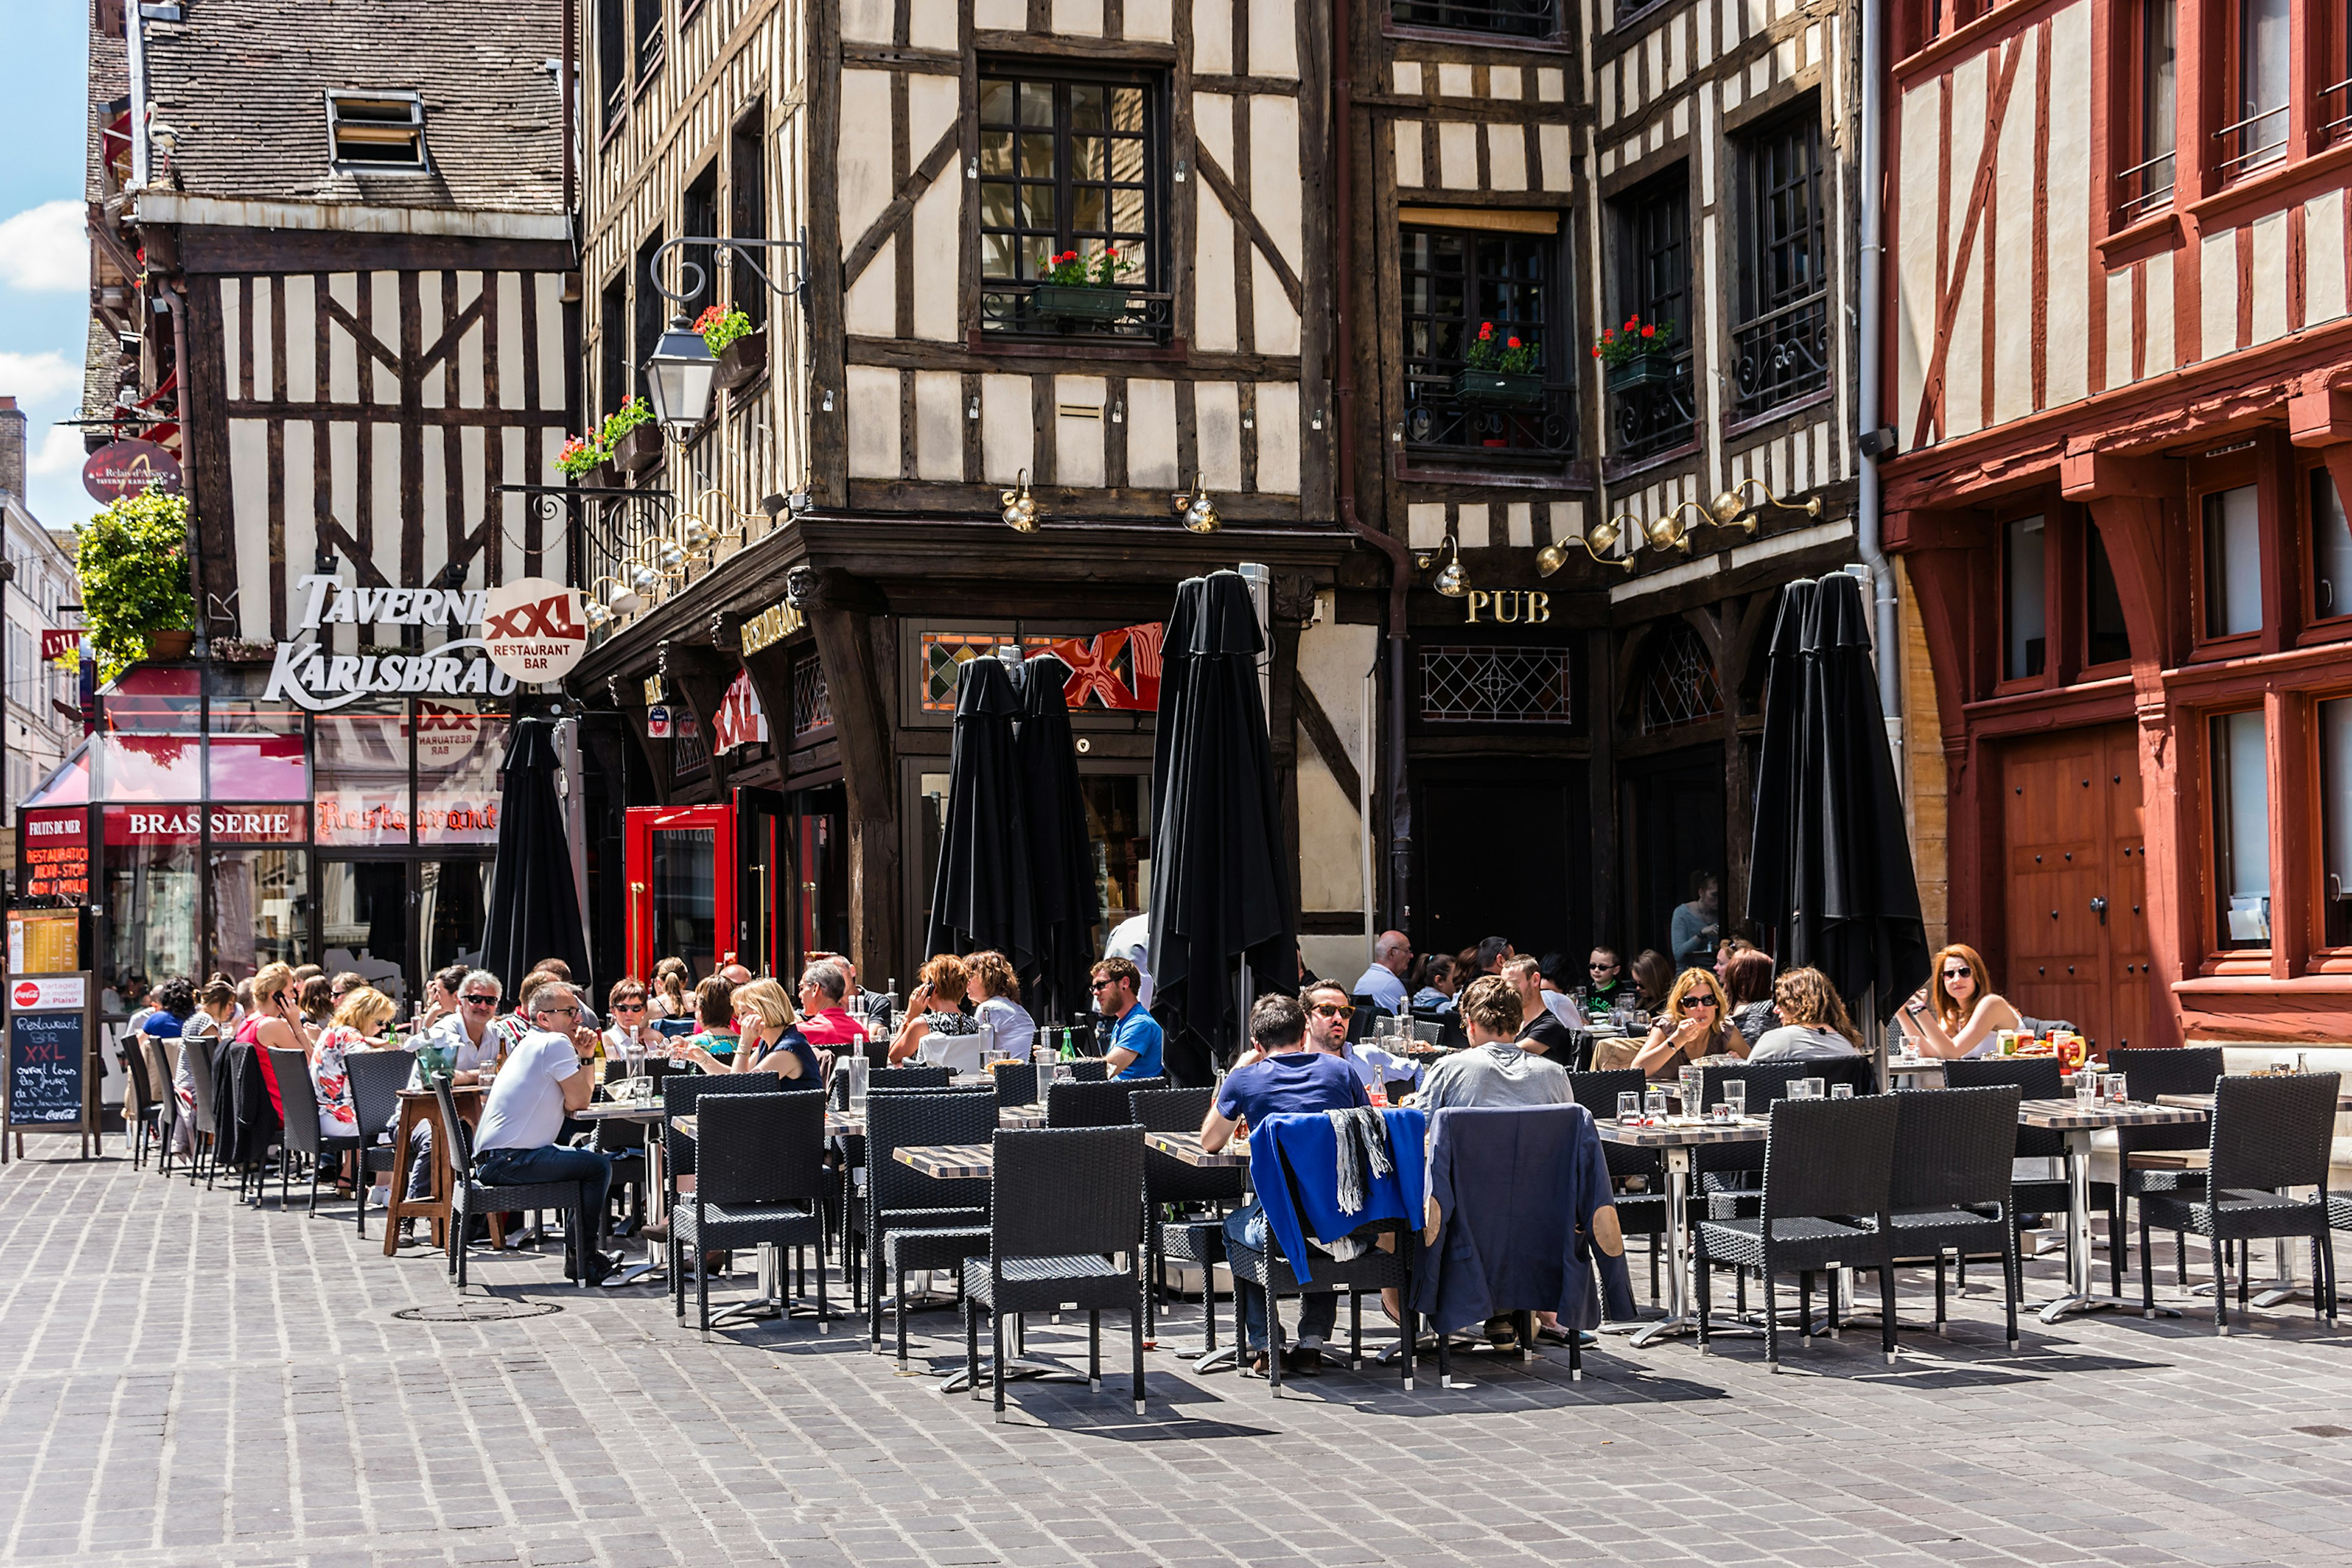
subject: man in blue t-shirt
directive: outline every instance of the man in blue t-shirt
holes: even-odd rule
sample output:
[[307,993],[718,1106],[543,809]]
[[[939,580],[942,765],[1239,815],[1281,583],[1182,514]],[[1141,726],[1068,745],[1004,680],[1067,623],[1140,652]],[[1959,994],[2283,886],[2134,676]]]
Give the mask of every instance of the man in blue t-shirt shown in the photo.
[[[1255,1124],[1282,1112],[1310,1114],[1369,1105],[1369,1099],[1354,1070],[1338,1055],[1307,1047],[1306,1014],[1296,1000],[1277,994],[1262,997],[1251,1010],[1250,1037],[1257,1059],[1235,1069],[1226,1079],[1199,1133],[1202,1148],[1213,1153],[1225,1148],[1239,1124]],[[1339,1296],[1320,1291],[1302,1297],[1296,1352],[1286,1370],[1312,1376],[1321,1369],[1321,1346],[1335,1325]],[[1244,1319],[1244,1374],[1262,1377],[1267,1370],[1267,1301],[1263,1289],[1237,1281]],[[1266,1222],[1255,1195],[1223,1222],[1227,1242],[1264,1255],[1269,1248]]]
[[1139,1002],[1140,973],[1132,962],[1124,958],[1106,958],[1093,966],[1092,976],[1095,1002],[1103,1015],[1114,1022],[1105,1056],[1111,1077],[1118,1079],[1156,1079],[1162,1076],[1164,1038],[1162,1029]]

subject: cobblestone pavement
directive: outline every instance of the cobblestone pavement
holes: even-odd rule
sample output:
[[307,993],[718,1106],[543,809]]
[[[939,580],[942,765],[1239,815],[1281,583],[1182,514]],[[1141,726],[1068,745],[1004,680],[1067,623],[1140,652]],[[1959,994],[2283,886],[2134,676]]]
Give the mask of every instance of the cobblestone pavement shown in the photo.
[[[572,1291],[552,1256],[486,1258],[476,1275],[490,1297],[561,1310],[495,1322],[402,1321],[399,1309],[453,1305],[438,1256],[420,1249],[391,1261],[354,1237],[347,1204],[307,1218],[129,1168],[37,1159],[0,1172],[0,1349],[5,1560],[125,1564],[662,1564],[1472,1563],[1703,1561],[1711,1563],[2309,1563],[2352,1560],[2352,1353],[2302,1308],[2282,1308],[2224,1341],[2205,1321],[2115,1316],[2028,1329],[2013,1357],[1978,1278],[1948,1338],[1907,1333],[1899,1366],[1885,1365],[1874,1330],[1797,1353],[1790,1375],[1767,1376],[1753,1341],[1702,1359],[1686,1342],[1635,1352],[1611,1339],[1575,1384],[1560,1359],[1476,1371],[1473,1388],[1403,1393],[1392,1375],[1326,1374],[1276,1404],[1265,1384],[1192,1375],[1167,1352],[1150,1357],[1149,1415],[1136,1418],[1122,1385],[1027,1385],[1010,1425],[866,1352],[856,1319],[821,1337],[803,1320],[702,1339],[674,1322],[656,1290]],[[951,1317],[923,1316],[924,1348],[947,1360]],[[1910,1280],[1906,1312],[1925,1315],[1927,1291]]]

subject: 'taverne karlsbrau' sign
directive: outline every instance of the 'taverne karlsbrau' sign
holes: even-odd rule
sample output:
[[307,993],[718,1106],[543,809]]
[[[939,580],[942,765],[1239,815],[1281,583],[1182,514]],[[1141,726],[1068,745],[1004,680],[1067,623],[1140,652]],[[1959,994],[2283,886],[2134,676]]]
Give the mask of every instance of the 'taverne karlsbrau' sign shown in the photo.
[[516,679],[489,662],[481,637],[459,637],[408,654],[361,655],[333,653],[320,643],[321,635],[337,624],[394,627],[415,626],[474,628],[483,621],[488,594],[478,590],[394,587],[373,589],[351,585],[331,575],[310,574],[296,581],[304,605],[296,637],[279,643],[264,700],[287,700],[312,711],[331,711],[372,695],[504,696],[514,691]]

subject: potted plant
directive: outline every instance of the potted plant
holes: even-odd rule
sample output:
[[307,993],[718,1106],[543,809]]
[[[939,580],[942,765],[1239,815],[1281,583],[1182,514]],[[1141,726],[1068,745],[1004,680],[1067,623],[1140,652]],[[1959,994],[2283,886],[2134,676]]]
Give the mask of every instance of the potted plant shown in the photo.
[[1475,405],[1525,407],[1540,405],[1544,392],[1544,377],[1538,366],[1538,349],[1517,336],[1498,336],[1495,324],[1485,321],[1465,354],[1465,367],[1454,375],[1451,391],[1457,401]]
[[616,482],[608,453],[596,436],[572,436],[559,451],[555,462],[559,470],[583,489],[611,487]]
[[189,507],[185,498],[152,489],[118,499],[77,530],[77,566],[88,633],[101,681],[111,681],[125,668],[145,658],[185,658],[193,640],[193,604],[188,557]]
[[1592,354],[1603,366],[1608,390],[1622,393],[1674,380],[1675,372],[1672,349],[1673,321],[1643,322],[1636,312],[1618,328],[1606,329],[1592,346]]
[[767,370],[767,340],[765,331],[754,331],[747,312],[738,308],[715,304],[706,310],[694,324],[693,330],[702,337],[716,363],[715,381],[721,389],[734,390],[755,380]]
[[1080,323],[1102,323],[1116,321],[1128,312],[1127,290],[1118,279],[1135,265],[1131,259],[1121,256],[1117,247],[1108,247],[1089,260],[1074,249],[1044,259],[1046,269],[1030,296],[1029,314],[1034,321],[1062,325],[1065,330]]
[[659,432],[645,397],[631,397],[606,417],[599,433],[599,444],[609,453],[613,463],[624,473],[637,474],[659,462],[662,453]]

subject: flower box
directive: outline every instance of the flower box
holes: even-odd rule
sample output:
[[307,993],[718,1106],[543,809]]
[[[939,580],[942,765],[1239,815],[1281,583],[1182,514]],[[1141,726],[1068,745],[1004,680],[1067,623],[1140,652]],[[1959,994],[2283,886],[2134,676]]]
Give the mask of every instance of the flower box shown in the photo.
[[1128,291],[1124,288],[1040,283],[1030,296],[1030,316],[1036,321],[1071,323],[1116,321],[1128,311]]
[[623,434],[614,445],[613,462],[622,472],[634,475],[650,468],[662,458],[662,447],[658,426],[651,422],[634,426]]
[[1450,391],[1456,401],[1474,405],[1527,407],[1540,405],[1545,394],[1544,374],[1539,371],[1513,372],[1473,367],[1456,372]]
[[185,659],[191,656],[194,636],[193,629],[150,630],[146,635],[146,658],[151,661],[169,661]]
[[1641,355],[1622,364],[1609,369],[1606,374],[1606,386],[1612,393],[1628,393],[1646,386],[1664,384],[1676,379],[1675,361],[1666,354],[1653,353]]
[[583,489],[621,489],[621,477],[608,458],[572,477],[572,481],[576,488]]
[[736,339],[716,356],[715,382],[720,389],[734,390],[759,379],[768,370],[767,335],[763,329]]

